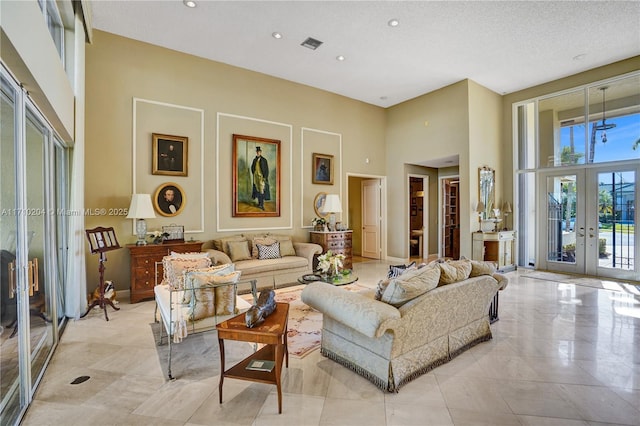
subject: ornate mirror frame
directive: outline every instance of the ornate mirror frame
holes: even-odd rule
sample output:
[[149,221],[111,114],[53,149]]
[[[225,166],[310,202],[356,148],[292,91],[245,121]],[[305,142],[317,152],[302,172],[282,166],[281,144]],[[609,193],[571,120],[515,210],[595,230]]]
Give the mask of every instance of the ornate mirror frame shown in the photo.
[[481,219],[484,220],[489,219],[491,216],[492,209],[495,208],[495,170],[487,166],[479,167],[479,200],[484,204],[484,208]]

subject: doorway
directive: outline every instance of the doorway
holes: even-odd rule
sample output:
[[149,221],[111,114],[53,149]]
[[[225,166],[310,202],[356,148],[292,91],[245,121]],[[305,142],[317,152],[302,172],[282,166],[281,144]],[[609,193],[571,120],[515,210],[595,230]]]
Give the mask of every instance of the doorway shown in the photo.
[[539,245],[541,264],[543,269],[554,271],[622,279],[636,279],[639,270],[635,257],[638,247],[637,231],[636,224],[638,219],[635,204],[638,194],[637,180],[640,173],[640,165],[625,165],[613,167],[597,167],[567,171],[556,171],[540,173],[538,179],[539,197],[538,202],[541,207],[538,220],[540,224]]
[[460,202],[459,181],[458,177],[441,178],[441,188],[442,200],[441,198],[442,213],[440,229],[441,229],[440,250],[441,256],[459,260],[460,254],[460,214],[459,210]]
[[428,234],[427,230],[428,218],[428,199],[429,194],[428,189],[429,176],[419,175],[409,175],[409,186],[408,190],[409,196],[409,204],[408,208],[409,216],[408,220],[409,228],[408,230],[409,234],[409,258],[419,259],[420,261],[428,256]]

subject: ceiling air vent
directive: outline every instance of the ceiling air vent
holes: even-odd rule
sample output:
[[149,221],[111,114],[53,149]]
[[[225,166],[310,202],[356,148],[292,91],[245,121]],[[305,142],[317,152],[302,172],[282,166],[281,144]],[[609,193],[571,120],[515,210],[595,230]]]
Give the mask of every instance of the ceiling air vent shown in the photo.
[[313,50],[316,50],[323,42],[313,38],[309,37],[302,43],[300,44],[303,46]]

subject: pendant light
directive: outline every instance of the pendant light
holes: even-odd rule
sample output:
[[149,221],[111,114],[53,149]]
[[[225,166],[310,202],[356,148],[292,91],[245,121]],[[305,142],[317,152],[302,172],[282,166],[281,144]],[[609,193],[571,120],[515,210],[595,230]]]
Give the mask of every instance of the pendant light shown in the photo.
[[603,93],[602,110],[602,124],[598,125],[597,123],[594,130],[603,132],[601,136],[602,144],[607,142],[606,130],[608,130],[616,127],[616,124],[612,123],[607,124],[605,116],[606,112],[605,101],[605,94],[608,87],[606,86],[599,88]]

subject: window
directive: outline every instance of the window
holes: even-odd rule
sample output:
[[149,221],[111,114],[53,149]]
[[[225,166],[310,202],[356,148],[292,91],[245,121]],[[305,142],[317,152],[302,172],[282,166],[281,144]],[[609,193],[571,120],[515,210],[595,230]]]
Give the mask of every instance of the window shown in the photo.
[[46,22],[48,28],[62,62],[64,63],[64,28],[58,8],[55,1],[51,0],[37,0]]

